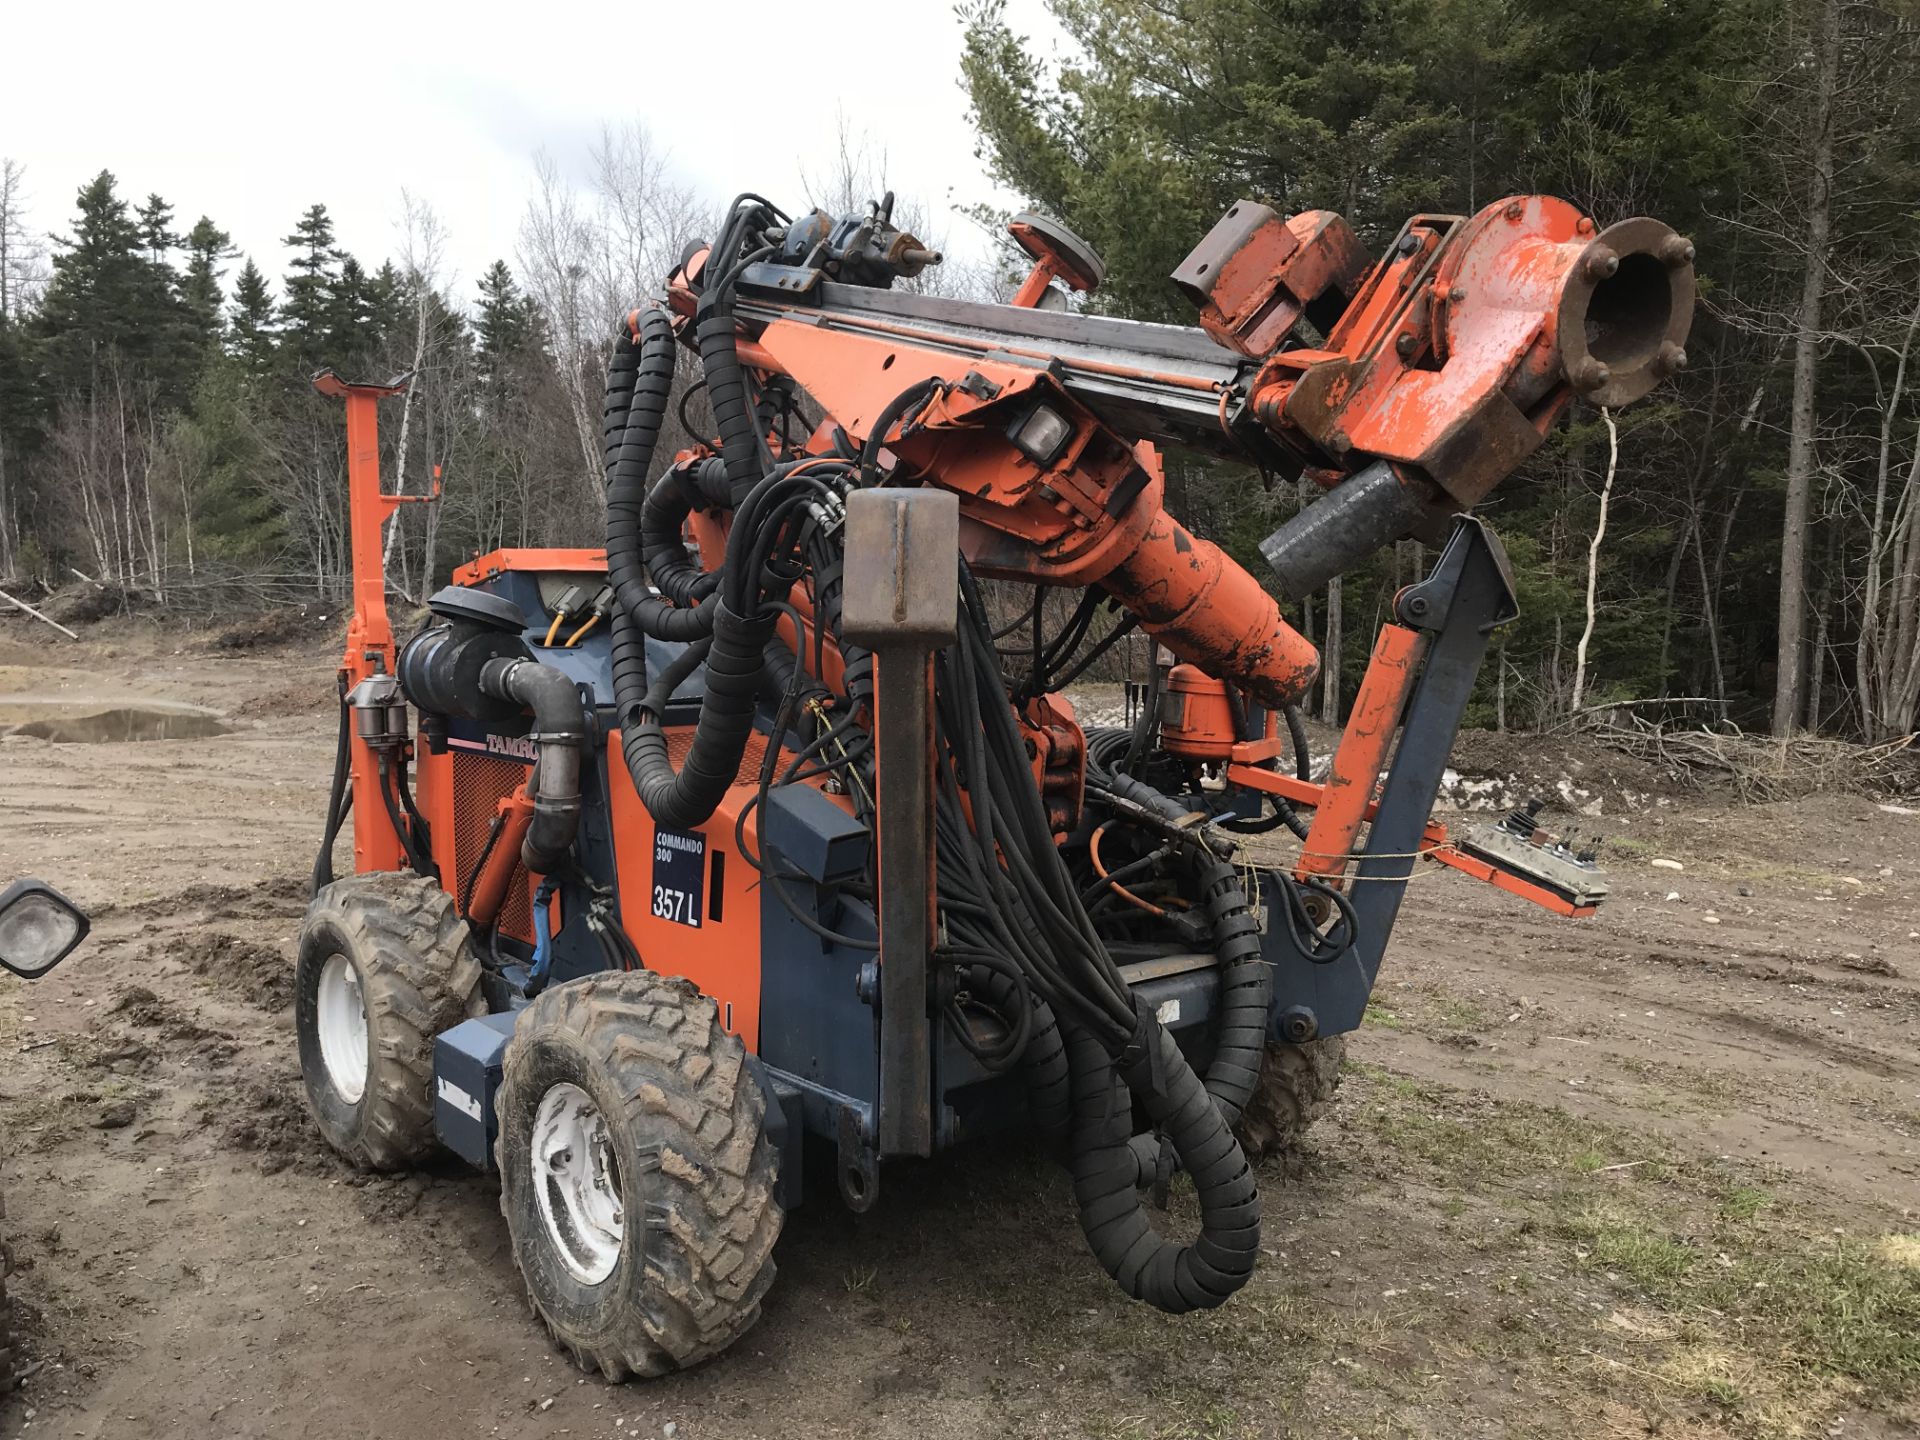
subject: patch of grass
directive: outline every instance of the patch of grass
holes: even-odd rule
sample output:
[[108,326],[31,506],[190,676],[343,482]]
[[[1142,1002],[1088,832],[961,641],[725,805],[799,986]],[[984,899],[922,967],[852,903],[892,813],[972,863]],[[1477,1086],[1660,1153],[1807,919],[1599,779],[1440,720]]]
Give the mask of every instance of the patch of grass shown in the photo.
[[1657,1301],[1666,1302],[1674,1298],[1673,1285],[1692,1270],[1700,1255],[1694,1247],[1648,1224],[1648,1216],[1608,1198],[1592,1202],[1565,1215],[1556,1226],[1557,1232],[1576,1246],[1575,1259],[1585,1267],[1619,1275]]
[[[1552,1108],[1496,1100],[1355,1065],[1345,1123],[1395,1151],[1396,1163],[1430,1166],[1454,1203],[1441,1211],[1456,1218],[1468,1208],[1457,1196],[1477,1193],[1492,1201],[1504,1219],[1489,1247],[1514,1257],[1487,1289],[1524,1296],[1544,1266],[1528,1260],[1523,1237],[1537,1233],[1584,1274],[1604,1281],[1644,1322],[1623,1322],[1620,1310],[1594,1331],[1549,1342],[1564,1361],[1575,1351],[1714,1411],[1743,1436],[1799,1436],[1822,1409],[1863,1402],[1885,1410],[1920,1395],[1920,1231],[1858,1237],[1817,1229],[1818,1216],[1781,1189],[1786,1175],[1678,1153],[1666,1142]],[[1631,1350],[1618,1349],[1621,1325],[1634,1336]]]
[[1489,1026],[1490,1020],[1485,1010],[1470,1002],[1451,995],[1443,995],[1436,998],[1434,1009],[1435,1018],[1449,1028],[1472,1031],[1483,1030]]
[[1864,1384],[1870,1392],[1891,1396],[1910,1395],[1920,1388],[1920,1268],[1890,1263],[1881,1243],[1836,1236],[1828,1240],[1778,1244],[1707,1280],[1699,1301],[1732,1314],[1742,1312],[1782,1328],[1790,1339],[1787,1354],[1816,1372],[1845,1375]]
[[1884,1236],[1878,1245],[1882,1256],[1894,1268],[1920,1271],[1920,1234],[1904,1233]]
[[1773,1202],[1772,1192],[1763,1186],[1734,1182],[1720,1198],[1718,1215],[1723,1222],[1739,1224],[1752,1221],[1762,1210]]
[[1399,1015],[1375,999],[1369,998],[1363,1017],[1363,1023],[1391,1029],[1402,1028],[1404,1022]]
[[1633,859],[1648,858],[1664,855],[1671,857],[1671,851],[1645,840],[1630,836],[1621,835],[1608,837],[1605,842],[1605,851],[1609,854]]
[[1657,1141],[1630,1136],[1556,1107],[1493,1101],[1441,1086],[1424,1085],[1366,1066],[1355,1066],[1357,1094],[1346,1110],[1350,1121],[1396,1151],[1437,1167],[1443,1184],[1469,1190],[1537,1182],[1542,1172],[1563,1176],[1589,1173],[1625,1158],[1648,1158],[1648,1152],[1661,1153]]
[[[1723,1332],[1753,1354],[1777,1357],[1764,1368],[1767,1382],[1782,1391],[1844,1377],[1859,1383],[1871,1399],[1896,1400],[1920,1391],[1920,1257],[1920,1239],[1893,1235],[1870,1242],[1839,1235],[1813,1236],[1783,1228],[1765,1229],[1754,1222],[1772,1198],[1762,1187],[1741,1185],[1723,1195],[1715,1219],[1739,1218],[1746,1243],[1719,1250],[1676,1233],[1660,1204],[1613,1196],[1573,1205],[1562,1213],[1554,1232],[1573,1245],[1576,1262],[1628,1286],[1664,1311],[1716,1338]],[[1703,1397],[1737,1408],[1709,1386]],[[1723,1227],[1714,1238],[1725,1246],[1730,1236]]]

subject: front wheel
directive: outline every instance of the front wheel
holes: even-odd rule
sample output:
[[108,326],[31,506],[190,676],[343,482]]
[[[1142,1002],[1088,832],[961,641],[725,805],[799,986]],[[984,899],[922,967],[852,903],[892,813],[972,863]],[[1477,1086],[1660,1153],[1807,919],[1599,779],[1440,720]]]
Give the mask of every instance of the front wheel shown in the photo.
[[764,1096],[746,1064],[743,1045],[719,1026],[714,1004],[689,984],[641,971],[590,977],[547,990],[521,1015],[503,1061],[496,1159],[502,1182],[502,1208],[533,1308],[578,1364],[615,1380],[664,1374],[717,1355],[753,1325],[776,1272],[772,1252],[784,1218],[775,1194],[776,1156],[764,1133]]
[[432,1054],[434,1037],[482,1008],[479,996],[480,967],[466,946],[467,928],[444,889],[424,877],[384,872],[354,876],[326,886],[314,896],[301,931],[296,975],[295,1022],[309,1108],[328,1143],[355,1164],[372,1169],[401,1169],[426,1157],[433,1145]]

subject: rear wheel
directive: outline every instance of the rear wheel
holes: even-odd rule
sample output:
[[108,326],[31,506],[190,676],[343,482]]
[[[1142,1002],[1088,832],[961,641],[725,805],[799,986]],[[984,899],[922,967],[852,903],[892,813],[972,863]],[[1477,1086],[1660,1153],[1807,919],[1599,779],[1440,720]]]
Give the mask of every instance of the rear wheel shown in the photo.
[[764,1099],[738,1040],[720,1028],[714,1004],[687,983],[640,971],[591,977],[547,990],[522,1014],[504,1059],[496,1158],[502,1181],[502,1207],[533,1308],[577,1363],[613,1379],[664,1374],[717,1355],[753,1325],[776,1272],[772,1252],[784,1218],[775,1196],[776,1154],[764,1134]]
[[314,896],[300,934],[294,1014],[309,1108],[329,1144],[357,1165],[377,1169],[400,1169],[424,1157],[433,1145],[431,1080],[433,1038],[479,1009],[480,967],[468,952],[465,923],[456,915],[451,897],[431,880],[402,873],[352,876],[325,887]]
[[1345,1034],[1317,1038],[1304,1044],[1269,1043],[1265,1050],[1260,1077],[1235,1129],[1250,1163],[1295,1149],[1309,1126],[1328,1108],[1339,1083],[1340,1066],[1346,1051]]

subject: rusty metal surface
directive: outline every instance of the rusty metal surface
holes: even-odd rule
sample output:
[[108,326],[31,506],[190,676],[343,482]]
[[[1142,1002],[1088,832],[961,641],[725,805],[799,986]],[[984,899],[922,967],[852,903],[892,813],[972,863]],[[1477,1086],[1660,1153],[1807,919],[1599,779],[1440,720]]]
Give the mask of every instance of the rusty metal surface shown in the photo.
[[929,973],[934,930],[933,759],[933,651],[952,642],[957,634],[958,498],[950,492],[932,489],[873,488],[848,496],[843,624],[846,637],[873,650],[876,679],[874,708],[879,872],[880,1070],[877,1140],[883,1154],[930,1155],[933,1147],[933,1093]]
[[852,642],[874,649],[910,641],[923,646],[949,644],[957,630],[959,497],[942,490],[877,488],[852,492],[847,503],[843,629]]

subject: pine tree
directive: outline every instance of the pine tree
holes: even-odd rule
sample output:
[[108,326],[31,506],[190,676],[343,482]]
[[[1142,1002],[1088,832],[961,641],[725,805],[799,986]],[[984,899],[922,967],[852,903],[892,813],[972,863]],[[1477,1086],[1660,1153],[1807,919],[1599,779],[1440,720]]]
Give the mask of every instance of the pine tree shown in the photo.
[[149,263],[157,267],[167,265],[167,254],[181,243],[181,237],[172,231],[173,209],[158,193],[150,193],[137,215],[141,247],[146,250]]
[[391,261],[387,261],[367,279],[365,290],[366,314],[374,335],[362,344],[384,344],[396,342],[409,347],[412,339],[411,307],[401,275]]
[[497,259],[478,281],[479,296],[476,330],[478,342],[476,354],[479,376],[488,389],[497,390],[505,388],[513,368],[530,347],[534,337],[534,313],[529,300],[520,293],[506,262]]
[[220,229],[207,217],[201,216],[183,240],[189,258],[180,288],[189,322],[200,344],[208,350],[218,344],[222,330],[222,296],[221,281],[226,263],[237,255],[228,233]]
[[335,247],[333,225],[323,204],[311,205],[283,243],[296,251],[284,283],[285,299],[280,312],[282,347],[289,360],[291,370],[302,378],[328,363],[326,353],[334,342],[337,299],[335,292],[342,255]]
[[329,295],[326,349],[323,362],[357,378],[378,344],[372,281],[354,257],[347,255],[342,258],[340,269]]
[[116,178],[104,170],[77,193],[78,214],[71,239],[56,242],[52,274],[34,328],[45,338],[43,354],[53,394],[89,390],[110,349],[137,356],[147,348],[148,333],[141,324],[149,294],[150,267],[139,251],[142,236],[116,191]]
[[264,275],[249,256],[236,280],[229,320],[229,351],[245,373],[255,380],[266,379],[274,369],[278,341],[275,323],[275,309],[269,285]]

